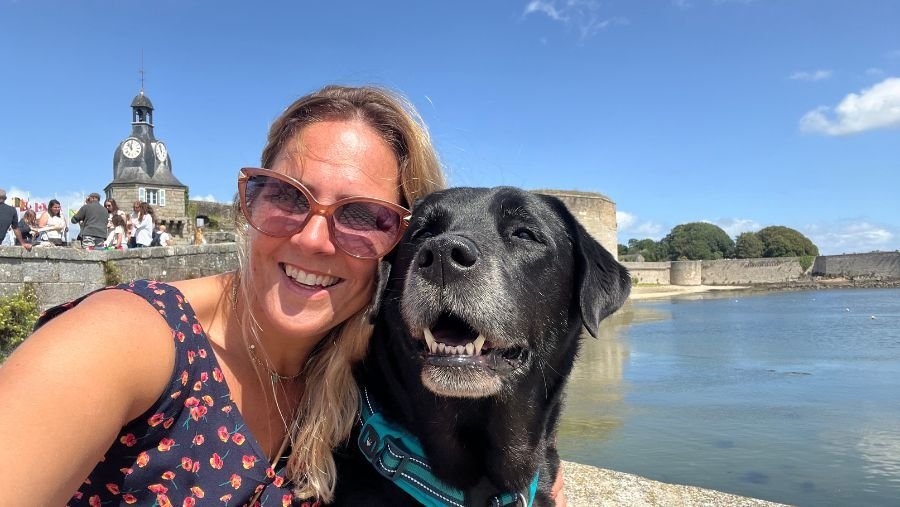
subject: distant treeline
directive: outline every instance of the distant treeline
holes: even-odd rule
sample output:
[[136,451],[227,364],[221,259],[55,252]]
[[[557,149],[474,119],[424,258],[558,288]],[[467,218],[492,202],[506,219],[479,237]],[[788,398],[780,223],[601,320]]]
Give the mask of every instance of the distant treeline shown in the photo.
[[627,245],[618,244],[618,256],[640,254],[646,262],[681,260],[711,260],[729,258],[798,257],[819,255],[818,247],[800,232],[784,226],[768,226],[756,232],[743,232],[734,240],[721,228],[713,224],[702,222],[692,222],[674,227],[669,234],[659,241],[648,239],[629,239]]

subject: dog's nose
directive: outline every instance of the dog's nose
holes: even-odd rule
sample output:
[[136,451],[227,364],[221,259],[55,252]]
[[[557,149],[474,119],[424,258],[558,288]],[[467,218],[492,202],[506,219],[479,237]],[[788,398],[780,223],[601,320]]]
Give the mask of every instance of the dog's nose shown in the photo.
[[420,249],[416,258],[416,267],[421,276],[438,283],[446,283],[451,281],[476,265],[479,258],[478,248],[473,242],[466,238],[459,236],[443,236],[428,240]]

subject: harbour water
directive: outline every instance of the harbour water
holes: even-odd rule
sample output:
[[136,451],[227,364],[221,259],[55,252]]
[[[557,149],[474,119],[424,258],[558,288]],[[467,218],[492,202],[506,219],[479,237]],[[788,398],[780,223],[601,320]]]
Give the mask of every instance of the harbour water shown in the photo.
[[559,450],[564,459],[634,474],[665,482],[694,485],[752,497],[804,506],[835,505],[900,506],[900,289],[849,289],[816,291],[760,293],[722,293],[672,299],[633,302],[605,322],[600,340],[587,338],[568,389],[567,404],[559,432]]

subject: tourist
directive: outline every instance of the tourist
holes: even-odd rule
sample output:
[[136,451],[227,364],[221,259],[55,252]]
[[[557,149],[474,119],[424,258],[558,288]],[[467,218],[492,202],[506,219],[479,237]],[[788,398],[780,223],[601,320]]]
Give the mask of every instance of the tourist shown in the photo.
[[122,250],[127,248],[127,238],[125,230],[126,225],[123,216],[115,213],[110,215],[114,227],[110,232],[103,244],[103,247],[110,249],[117,249]]
[[108,198],[104,203],[104,207],[107,211],[109,215],[107,223],[107,232],[111,232],[115,227],[111,220],[114,215],[120,215],[127,224],[128,220],[128,217],[126,213],[118,207],[116,200],[112,198]]
[[127,230],[129,238],[128,247],[133,248],[137,247],[135,240],[136,229],[135,225],[138,221],[141,209],[141,201],[133,201],[132,211],[129,216],[129,219],[127,223]]
[[18,214],[15,208],[5,203],[7,196],[5,189],[0,189],[0,244],[4,241],[7,234],[11,227],[17,243],[22,245],[26,250],[30,250],[32,246],[30,241],[26,242],[19,228],[19,223]]
[[167,231],[167,226],[161,223],[158,227],[158,231],[156,240],[159,244],[159,246],[165,247],[170,246],[174,243],[171,235]]
[[207,241],[204,236],[202,227],[195,227],[194,231],[192,244],[198,246],[207,244]]
[[18,224],[19,231],[21,232],[21,242],[17,236],[16,241],[16,245],[22,246],[26,243],[30,245],[34,245],[38,233],[36,229],[38,227],[37,223],[36,214],[33,210],[27,209],[23,214],[22,218]]
[[85,204],[71,217],[71,223],[76,224],[80,224],[81,228],[80,233],[82,247],[89,250],[100,247],[107,235],[106,225],[109,219],[109,213],[105,207],[100,204],[100,195],[97,193],[90,193]]
[[68,229],[65,221],[61,215],[61,204],[57,199],[52,199],[48,202],[47,211],[43,213],[39,219],[37,231],[41,233],[40,238],[41,242],[40,246],[63,246]]
[[147,202],[138,202],[137,211],[137,215],[132,214],[132,224],[134,243],[134,248],[147,247],[151,245],[153,237],[154,217],[152,208]]

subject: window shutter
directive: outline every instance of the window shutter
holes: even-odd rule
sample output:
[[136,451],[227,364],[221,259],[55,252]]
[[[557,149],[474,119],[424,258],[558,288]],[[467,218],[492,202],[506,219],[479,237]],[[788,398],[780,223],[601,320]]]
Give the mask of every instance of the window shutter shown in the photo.
[[146,202],[146,191],[144,187],[139,187],[138,192],[138,200],[142,202]]
[[158,202],[159,200],[159,206],[164,207],[166,206],[166,190],[164,189],[160,189],[159,192],[159,197]]

